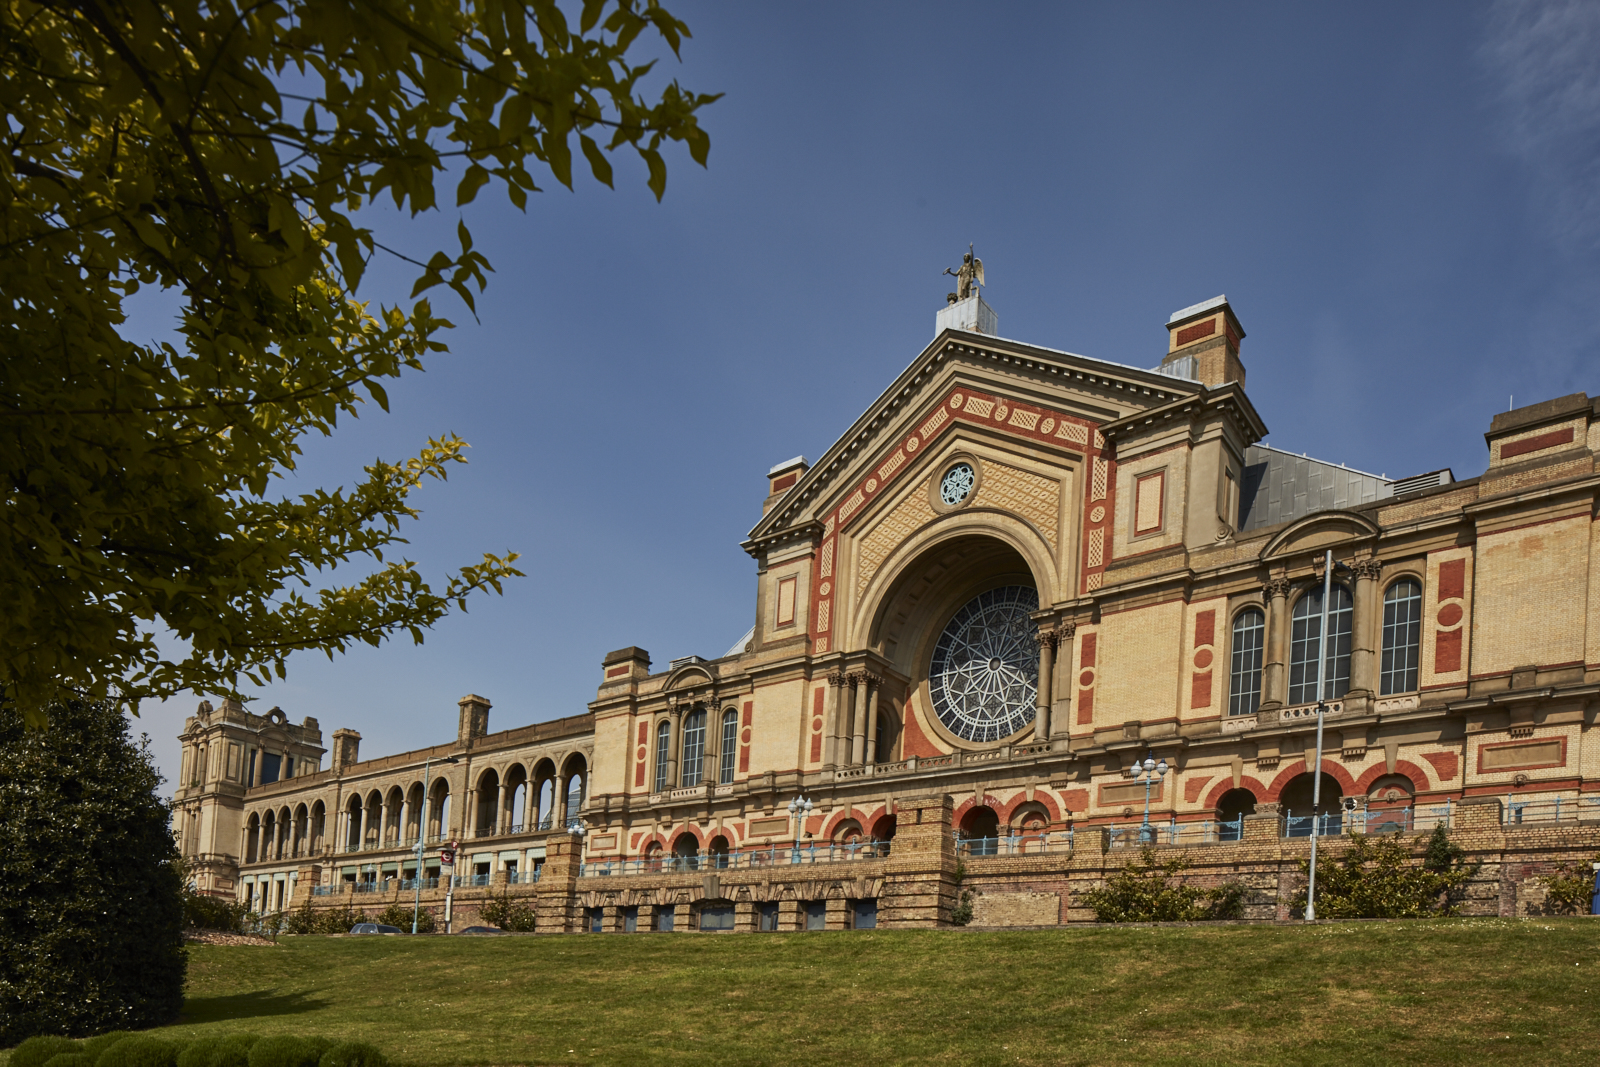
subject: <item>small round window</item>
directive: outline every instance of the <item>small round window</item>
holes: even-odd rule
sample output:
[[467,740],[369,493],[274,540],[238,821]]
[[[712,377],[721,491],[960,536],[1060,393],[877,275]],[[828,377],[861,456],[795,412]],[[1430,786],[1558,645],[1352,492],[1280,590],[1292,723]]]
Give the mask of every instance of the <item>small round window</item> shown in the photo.
[[940,497],[945,505],[954,506],[963,502],[969,495],[975,483],[975,473],[973,467],[966,463],[959,463],[951,468],[944,476],[940,484]]

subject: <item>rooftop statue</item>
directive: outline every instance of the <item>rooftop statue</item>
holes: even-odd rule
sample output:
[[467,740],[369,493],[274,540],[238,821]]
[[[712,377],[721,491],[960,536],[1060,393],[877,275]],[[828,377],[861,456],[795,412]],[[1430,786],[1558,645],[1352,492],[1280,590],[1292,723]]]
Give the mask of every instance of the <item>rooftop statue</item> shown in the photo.
[[961,266],[955,269],[946,268],[942,274],[954,276],[958,283],[958,291],[947,295],[948,302],[952,304],[974,295],[975,286],[986,285],[982,260],[974,257],[971,244],[969,242],[969,252],[964,254]]

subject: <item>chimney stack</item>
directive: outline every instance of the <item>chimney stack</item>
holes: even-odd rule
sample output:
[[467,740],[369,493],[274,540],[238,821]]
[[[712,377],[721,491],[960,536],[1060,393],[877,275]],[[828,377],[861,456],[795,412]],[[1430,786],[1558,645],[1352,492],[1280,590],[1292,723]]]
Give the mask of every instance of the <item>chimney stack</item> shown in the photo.
[[458,742],[464,747],[471,747],[473,740],[488,734],[488,722],[491,705],[488,699],[474,694],[468,694],[458,701],[460,712],[458,731]]
[[332,770],[336,776],[346,768],[359,762],[359,744],[362,736],[354,730],[341,728],[333,732]]
[[807,471],[809,466],[803,454],[781,463],[769,469],[769,494],[763,503],[763,516],[767,513],[789,489],[793,487]]
[[1161,370],[1175,377],[1187,378],[1213,387],[1236,381],[1242,388],[1245,383],[1245,371],[1239,356],[1240,343],[1245,335],[1225,296],[1225,294],[1174,312],[1168,322],[1169,350],[1161,365]]

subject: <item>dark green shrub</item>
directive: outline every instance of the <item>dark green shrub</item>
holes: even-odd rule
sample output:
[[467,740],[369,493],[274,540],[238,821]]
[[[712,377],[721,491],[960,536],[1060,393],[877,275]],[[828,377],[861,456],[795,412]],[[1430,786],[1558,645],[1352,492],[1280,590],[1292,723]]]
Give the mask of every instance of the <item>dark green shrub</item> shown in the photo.
[[[411,933],[414,911],[414,902],[410,904],[397,902],[389,905],[380,915],[376,921],[383,924],[396,926],[406,933]],[[428,908],[423,908],[416,912],[418,933],[433,933],[435,928],[434,919]]]
[[61,1053],[46,1061],[43,1067],[95,1067],[95,1060],[85,1053],[80,1051]]
[[1593,863],[1600,862],[1600,854],[1592,860],[1560,864],[1554,873],[1539,879],[1546,889],[1544,911],[1553,914],[1587,914],[1591,907],[1595,879]]
[[[498,899],[492,899],[481,909],[480,918],[483,923],[505,930],[520,932],[532,932],[535,928],[536,913],[535,908],[528,904],[512,901],[504,890]],[[404,928],[409,929],[409,924]]]
[[1233,881],[1208,889],[1188,884],[1179,877],[1190,865],[1186,855],[1158,862],[1153,848],[1145,845],[1136,860],[1131,860],[1102,886],[1083,893],[1083,902],[1093,910],[1098,922],[1180,922],[1239,918],[1243,909],[1244,887]]
[[241,929],[241,924],[248,912],[248,906],[239,901],[200,894],[186,884],[183,891],[184,916],[185,926],[192,928],[227,931],[232,932]]
[[261,1040],[258,1035],[248,1033],[231,1035],[222,1039],[207,1063],[200,1067],[248,1067],[250,1049]]
[[957,902],[952,909],[951,918],[952,925],[959,926],[965,926],[970,924],[973,914],[972,898],[974,893],[962,888],[966,873],[964,862],[958,858],[954,873],[954,880]]
[[199,1038],[192,1042],[179,1053],[176,1060],[176,1067],[214,1067],[214,1061],[223,1047],[227,1039],[220,1036],[209,1036]]
[[96,1067],[176,1067],[177,1046],[170,1042],[146,1035],[135,1034],[118,1041],[100,1055],[96,1061]]
[[23,1041],[12,1051],[8,1067],[43,1067],[52,1058],[61,1054],[82,1052],[81,1043],[59,1036],[36,1036]]
[[345,1042],[332,1046],[322,1057],[318,1067],[389,1067],[389,1060],[374,1046],[364,1042]]
[[125,1031],[113,1031],[85,1039],[82,1043],[82,1050],[93,1059],[97,1061],[99,1056],[112,1045],[131,1035]]
[[248,1055],[248,1067],[317,1067],[321,1056],[332,1044],[325,1039],[314,1039],[285,1035],[276,1035],[263,1038],[253,1045]]
[[[1350,846],[1343,855],[1318,865],[1317,917],[1328,919],[1361,918],[1414,918],[1451,914],[1462,889],[1478,868],[1464,862],[1464,851],[1451,844],[1442,826],[1431,835],[1421,864],[1412,863],[1411,848],[1398,837],[1371,838],[1355,832],[1349,835]],[[1302,915],[1306,905],[1307,887],[1302,886],[1291,905]],[[1309,862],[1300,861],[1302,874],[1308,874]]]
[[58,1036],[36,1036],[23,1041],[14,1049],[8,1062],[11,1067],[41,1067],[51,1059],[58,1055],[82,1052],[81,1042]]
[[110,703],[76,703],[50,709],[48,729],[27,729],[16,704],[0,702],[0,887],[0,1037],[1,1048],[41,1034],[80,1036],[111,1029],[143,1028],[169,1023],[181,1008],[185,966],[182,885],[166,804],[156,793],[161,781],[147,747],[130,739],[126,717]]

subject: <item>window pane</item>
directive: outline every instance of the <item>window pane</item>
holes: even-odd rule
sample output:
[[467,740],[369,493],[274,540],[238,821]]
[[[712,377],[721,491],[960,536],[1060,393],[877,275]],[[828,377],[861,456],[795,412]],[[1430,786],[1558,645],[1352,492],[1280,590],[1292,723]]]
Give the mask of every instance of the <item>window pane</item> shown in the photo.
[[655,786],[655,792],[661,792],[668,788],[668,764],[670,752],[670,722],[664,721],[659,724],[657,733]]
[[699,784],[702,774],[702,763],[705,749],[706,715],[704,709],[696,709],[685,717],[683,730],[680,787],[687,787]]
[[719,784],[732,784],[734,777],[738,739],[738,716],[736,710],[728,709],[723,713],[719,775]]
[[1232,633],[1229,713],[1233,715],[1249,715],[1257,712],[1260,701],[1265,629],[1263,612],[1250,608],[1235,617]]
[[1415,691],[1418,687],[1422,599],[1420,583],[1406,578],[1391,585],[1385,596],[1380,693],[1384,695]]
[[[1291,618],[1292,626],[1289,699],[1291,705],[1311,703],[1317,700],[1318,670],[1316,660],[1319,647],[1323,588],[1318,584],[1296,602]],[[1334,585],[1329,611],[1329,639],[1326,644],[1327,699],[1336,699],[1343,696],[1349,688],[1349,671],[1353,614],[1351,594],[1344,586]]]

